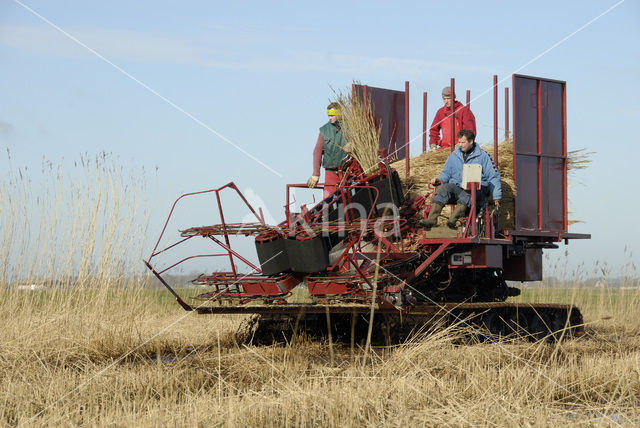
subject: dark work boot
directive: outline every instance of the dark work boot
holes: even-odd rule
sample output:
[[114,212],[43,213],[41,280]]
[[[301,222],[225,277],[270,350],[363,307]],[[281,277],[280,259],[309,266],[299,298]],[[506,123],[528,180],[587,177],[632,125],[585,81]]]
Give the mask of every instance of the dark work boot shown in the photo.
[[437,224],[437,219],[441,212],[444,207],[444,204],[438,203],[436,202],[431,205],[431,210],[430,208],[429,214],[426,220],[423,219],[418,222],[419,225],[429,229]]
[[449,228],[453,229],[457,229],[457,223],[458,219],[466,214],[467,206],[466,204],[462,204],[458,203],[456,206],[446,224]]

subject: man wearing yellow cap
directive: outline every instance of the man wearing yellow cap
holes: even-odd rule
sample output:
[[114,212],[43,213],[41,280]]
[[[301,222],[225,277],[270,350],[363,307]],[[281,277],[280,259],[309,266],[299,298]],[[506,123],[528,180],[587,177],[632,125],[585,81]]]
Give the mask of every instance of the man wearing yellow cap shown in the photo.
[[323,198],[327,198],[331,193],[335,192],[338,181],[338,170],[343,168],[347,155],[344,150],[346,142],[343,137],[340,124],[342,114],[339,103],[333,102],[327,106],[327,113],[329,120],[326,124],[321,127],[313,154],[313,173],[307,182],[308,188],[314,188],[317,184],[319,180],[321,163],[325,170],[325,178]]

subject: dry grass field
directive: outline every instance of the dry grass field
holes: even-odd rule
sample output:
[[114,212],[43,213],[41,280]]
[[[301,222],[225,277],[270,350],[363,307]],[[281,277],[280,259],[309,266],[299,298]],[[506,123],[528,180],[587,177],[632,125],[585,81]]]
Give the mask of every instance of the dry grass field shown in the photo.
[[234,333],[243,316],[210,316],[184,312],[165,292],[145,289],[125,290],[88,289],[69,291],[3,291],[0,300],[0,320],[3,330],[0,352],[0,422],[7,425],[173,425],[278,426],[319,425],[326,426],[501,425],[542,425],[633,426],[640,422],[640,323],[636,314],[640,298],[637,290],[532,290],[523,299],[549,300],[555,294],[561,299],[569,297],[582,308],[588,325],[586,337],[555,344],[521,341],[460,345],[458,339],[464,332],[454,328],[439,329],[397,346],[375,348],[365,364],[361,347],[352,357],[348,346],[333,344],[335,356],[331,362],[328,343],[303,341],[263,346],[235,344]]
[[[523,340],[461,344],[460,338],[467,334],[463,327],[440,328],[415,336],[409,342],[388,347],[374,347],[368,356],[361,347],[352,354],[348,346],[333,344],[334,358],[330,357],[329,342],[301,340],[265,346],[238,344],[234,334],[243,317],[200,315],[183,311],[166,291],[148,288],[139,273],[142,242],[130,238],[143,231],[147,220],[138,177],[124,173],[104,160],[81,167],[81,180],[70,182],[58,168],[47,169],[43,186],[35,188],[16,171],[0,188],[2,208],[0,263],[0,425],[13,426],[71,425],[108,426],[485,426],[636,426],[640,424],[640,289],[635,270],[622,282],[625,289],[607,289],[607,280],[579,285],[568,278],[525,290],[519,301],[552,301],[579,305],[587,323],[585,337],[554,344],[528,342]],[[38,283],[53,278],[61,282],[45,290],[20,290],[12,285]]]

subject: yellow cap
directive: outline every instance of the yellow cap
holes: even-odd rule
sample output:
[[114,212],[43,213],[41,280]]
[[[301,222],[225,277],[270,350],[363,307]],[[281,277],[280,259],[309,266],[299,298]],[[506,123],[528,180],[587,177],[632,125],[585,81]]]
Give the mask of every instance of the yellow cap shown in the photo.
[[327,115],[332,116],[338,116],[342,115],[342,111],[339,109],[334,108],[332,109],[327,109]]

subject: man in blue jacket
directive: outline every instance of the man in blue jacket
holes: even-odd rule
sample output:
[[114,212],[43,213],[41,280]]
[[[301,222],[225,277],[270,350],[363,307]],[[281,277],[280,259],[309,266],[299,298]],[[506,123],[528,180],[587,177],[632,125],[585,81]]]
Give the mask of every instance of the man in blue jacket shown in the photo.
[[459,146],[449,156],[439,176],[431,180],[431,184],[435,186],[437,182],[443,183],[438,187],[432,202],[431,208],[427,220],[420,220],[419,224],[429,229],[437,224],[437,219],[446,203],[457,203],[454,210],[447,222],[448,227],[455,229],[458,219],[463,216],[471,205],[471,196],[469,191],[461,188],[463,167],[464,164],[478,164],[482,166],[481,187],[477,193],[476,205],[481,206],[485,201],[487,196],[491,193],[495,207],[499,207],[502,194],[501,187],[500,175],[495,166],[491,157],[475,143],[475,135],[471,130],[463,129],[457,133]]

